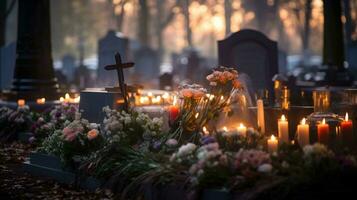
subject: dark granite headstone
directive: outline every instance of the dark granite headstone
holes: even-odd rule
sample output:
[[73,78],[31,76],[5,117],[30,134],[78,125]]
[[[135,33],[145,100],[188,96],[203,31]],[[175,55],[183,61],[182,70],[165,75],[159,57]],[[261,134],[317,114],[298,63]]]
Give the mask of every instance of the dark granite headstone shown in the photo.
[[[126,61],[128,56],[128,39],[122,36],[121,34],[114,31],[108,31],[107,35],[103,38],[99,40],[98,49],[98,67],[97,86],[102,87],[111,86],[115,85],[117,77],[116,78],[116,73],[110,73],[106,72],[104,68],[102,67],[111,64],[115,62],[113,55],[117,52],[121,54],[123,61]],[[129,72],[125,72],[125,76],[128,77],[127,74]]]
[[272,79],[274,75],[278,73],[278,54],[277,43],[268,38],[260,32],[253,30],[241,30],[241,31],[234,33],[225,39],[218,42],[218,49],[219,65],[236,68],[239,72],[247,74],[253,80],[254,91],[268,89],[269,93],[269,99],[272,104],[273,100],[273,84]]
[[66,76],[68,81],[71,82],[74,80],[75,64],[75,57],[71,55],[67,54],[68,55],[63,56],[62,61],[62,71],[65,76]]
[[141,79],[135,81],[138,83],[145,83],[154,79],[158,80],[157,79],[159,75],[160,71],[160,66],[159,59],[157,51],[154,50],[148,47],[144,47],[146,46],[140,48],[134,52],[135,67],[134,72],[135,70],[135,75]]
[[0,81],[0,89],[8,89],[11,87],[14,70],[16,55],[16,43],[14,42],[7,46],[0,48],[0,71],[1,69],[0,76],[1,74]]
[[160,86],[160,90],[166,90],[170,89],[169,90],[173,88],[173,75],[170,73],[166,73],[162,74],[159,78]]

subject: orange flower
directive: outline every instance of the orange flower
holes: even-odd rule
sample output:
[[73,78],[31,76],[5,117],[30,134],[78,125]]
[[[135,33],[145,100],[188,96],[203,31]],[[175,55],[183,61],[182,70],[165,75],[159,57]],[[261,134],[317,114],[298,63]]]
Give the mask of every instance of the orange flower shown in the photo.
[[90,140],[95,139],[98,135],[98,130],[94,129],[90,130],[87,134],[87,138]]
[[236,89],[238,89],[242,88],[242,85],[240,81],[236,79],[234,81],[233,79],[232,85],[233,83],[233,87]]

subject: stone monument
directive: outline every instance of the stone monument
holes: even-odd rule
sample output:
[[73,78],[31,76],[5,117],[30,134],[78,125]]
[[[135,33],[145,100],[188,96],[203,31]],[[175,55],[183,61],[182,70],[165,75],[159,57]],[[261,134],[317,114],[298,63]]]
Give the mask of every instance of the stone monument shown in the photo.
[[129,108],[128,92],[136,92],[136,89],[125,84],[124,74],[123,69],[134,67],[134,63],[122,63],[121,57],[119,53],[115,53],[115,59],[116,63],[112,65],[108,65],[103,68],[106,70],[116,70],[117,72],[119,83],[119,87],[93,88],[89,88],[81,92],[81,100],[79,105],[79,109],[83,111],[82,116],[87,119],[91,122],[97,123],[101,123],[105,117],[105,113],[102,111],[103,107],[108,106],[112,109],[122,109],[127,111]]

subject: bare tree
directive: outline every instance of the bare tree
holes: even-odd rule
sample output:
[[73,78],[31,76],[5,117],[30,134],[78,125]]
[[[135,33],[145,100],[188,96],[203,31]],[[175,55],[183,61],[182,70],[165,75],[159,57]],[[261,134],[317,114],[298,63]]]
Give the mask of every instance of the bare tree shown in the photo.
[[183,4],[182,9],[183,7],[183,12],[185,20],[186,37],[187,45],[191,47],[193,45],[192,40],[192,30],[190,26],[190,16],[189,12],[190,0],[183,0]]
[[141,43],[143,45],[149,45],[150,41],[149,32],[149,25],[150,17],[149,8],[147,0],[139,0],[139,5],[138,14],[139,18],[138,19],[138,39]]
[[226,36],[231,33],[231,24],[232,8],[232,0],[225,0],[224,2],[224,6],[225,22],[225,34]]
[[[175,17],[175,14],[174,9],[180,4],[180,0],[176,0],[176,2],[171,6],[167,9],[168,5],[164,5],[169,1],[165,0],[156,0],[156,17],[157,21],[156,26],[156,30],[155,28],[157,38],[158,46],[159,59],[160,63],[162,61],[162,57],[164,53],[163,37],[163,33],[165,29]],[[167,12],[165,16],[165,10],[168,10],[168,14]]]

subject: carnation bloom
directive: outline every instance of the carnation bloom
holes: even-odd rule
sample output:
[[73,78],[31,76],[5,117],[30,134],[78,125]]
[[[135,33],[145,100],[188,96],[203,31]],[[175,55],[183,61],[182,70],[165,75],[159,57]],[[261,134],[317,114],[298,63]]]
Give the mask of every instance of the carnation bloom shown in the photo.
[[67,127],[66,126],[63,130],[63,134],[65,138],[66,141],[72,141],[76,138],[77,134],[77,133],[74,129]]
[[90,130],[87,134],[87,138],[90,140],[95,139],[98,135],[98,130],[97,129],[94,129]]

